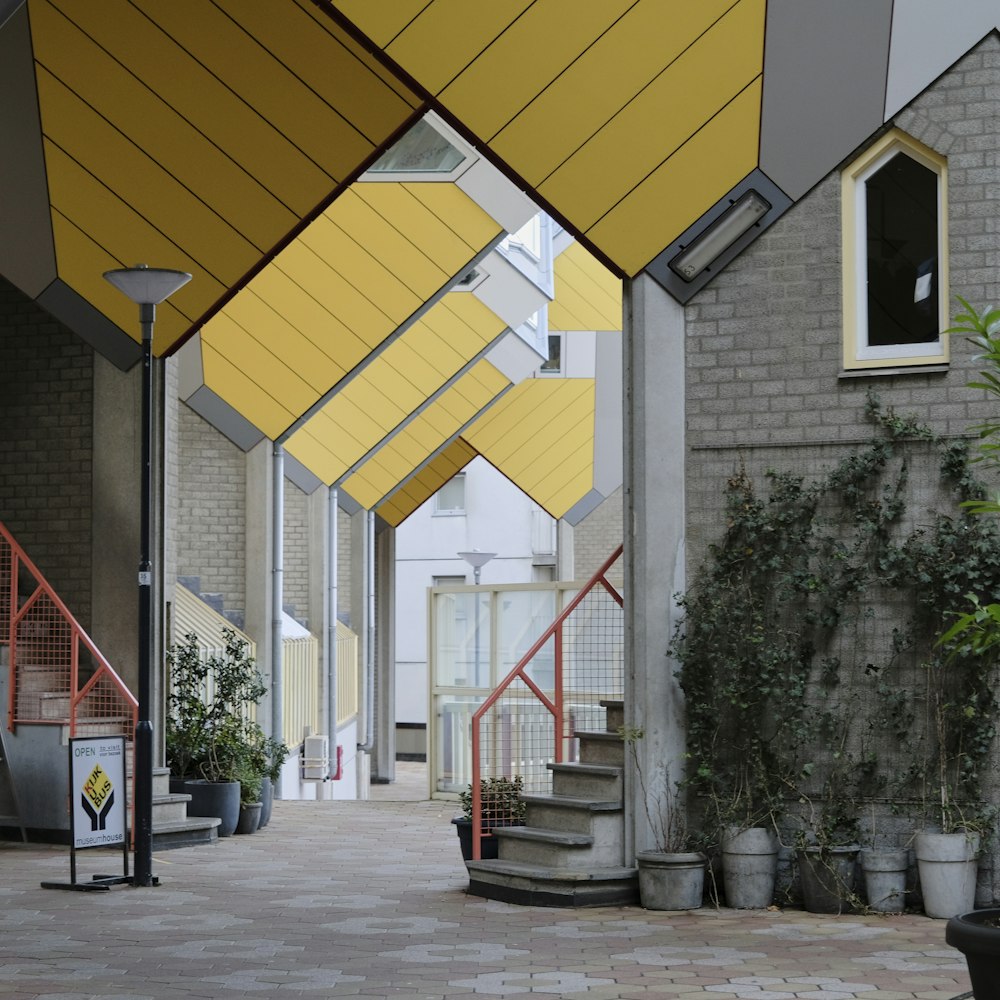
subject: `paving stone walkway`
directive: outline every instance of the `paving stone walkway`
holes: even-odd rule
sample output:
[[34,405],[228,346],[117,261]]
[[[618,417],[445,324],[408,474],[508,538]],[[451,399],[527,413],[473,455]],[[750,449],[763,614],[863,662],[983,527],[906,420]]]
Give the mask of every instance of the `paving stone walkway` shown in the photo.
[[[894,917],[816,916],[792,909],[765,913],[707,909],[684,913],[656,913],[633,906],[578,910],[520,907],[469,897],[449,803],[386,800],[365,803],[277,802],[268,828],[252,836],[230,837],[213,846],[163,852],[154,859],[160,887],[91,893],[44,890],[39,882],[69,880],[68,849],[0,844],[0,997],[22,1000],[163,1000],[167,998],[303,997],[510,998],[530,993],[578,1000],[606,1000],[696,996],[708,1000],[950,1000],[970,990],[963,958],[944,943],[944,922],[913,915]],[[106,854],[79,852],[79,878],[117,868]]]

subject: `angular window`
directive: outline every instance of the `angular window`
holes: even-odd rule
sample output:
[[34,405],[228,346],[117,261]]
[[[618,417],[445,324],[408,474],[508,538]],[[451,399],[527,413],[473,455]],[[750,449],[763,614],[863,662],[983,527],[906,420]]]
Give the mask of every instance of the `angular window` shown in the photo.
[[844,252],[844,365],[846,369],[946,363],[948,359],[946,339],[940,334],[947,324],[946,169],[944,158],[895,130],[870,149],[843,174]]

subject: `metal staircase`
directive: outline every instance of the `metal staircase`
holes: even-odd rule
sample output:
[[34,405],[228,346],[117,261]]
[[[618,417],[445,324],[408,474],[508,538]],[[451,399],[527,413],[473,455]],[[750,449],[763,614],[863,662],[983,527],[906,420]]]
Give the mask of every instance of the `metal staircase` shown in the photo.
[[[18,826],[24,839],[27,829],[65,830],[65,792],[46,792],[47,807],[40,808],[39,787],[56,788],[66,783],[67,740],[71,737],[124,735],[128,765],[131,772],[132,738],[136,722],[136,699],[9,531],[0,522],[0,688],[6,708],[6,730],[0,741],[0,826]],[[153,849],[214,840],[219,820],[186,818],[186,803],[190,797],[170,793],[166,769],[154,779]]]

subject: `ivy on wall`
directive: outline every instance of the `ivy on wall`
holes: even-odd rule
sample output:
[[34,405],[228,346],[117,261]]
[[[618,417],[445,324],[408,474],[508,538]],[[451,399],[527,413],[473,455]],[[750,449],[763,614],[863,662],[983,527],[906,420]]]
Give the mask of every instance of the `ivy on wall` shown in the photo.
[[[865,412],[875,428],[870,440],[813,481],[789,471],[768,471],[763,495],[743,468],[729,479],[726,494],[727,528],[680,599],[683,617],[672,644],[686,701],[689,755],[687,785],[701,809],[709,841],[728,825],[747,826],[781,819],[823,844],[856,839],[860,819],[875,802],[911,817],[915,824],[947,829],[982,820],[982,780],[995,740],[995,661],[953,644],[937,644],[970,594],[990,601],[1000,590],[1000,536],[995,518],[973,516],[961,503],[982,498],[985,492],[970,471],[966,441],[941,441],[914,419],[900,416],[870,395]],[[940,484],[927,483],[928,473],[910,478],[913,465],[937,458]]]

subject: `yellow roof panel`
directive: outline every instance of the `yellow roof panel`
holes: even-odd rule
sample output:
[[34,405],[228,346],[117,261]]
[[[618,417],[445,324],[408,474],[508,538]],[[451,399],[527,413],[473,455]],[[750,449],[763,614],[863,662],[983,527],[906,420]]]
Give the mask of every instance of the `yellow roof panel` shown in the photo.
[[[308,422],[288,439],[289,450],[329,484],[337,481],[420,408],[506,328],[502,321],[470,293],[450,293],[381,353],[364,371],[339,390]],[[431,404],[421,418],[431,426],[440,420],[435,448],[456,430],[455,422],[440,418],[446,410],[445,401],[461,394],[469,372]],[[305,435],[323,444],[322,466],[313,468],[299,453],[299,438]],[[466,411],[458,428],[475,414]],[[483,397],[483,405],[500,391],[498,387],[491,396]],[[413,365],[414,358],[423,359],[424,363]]]
[[594,244],[615,260],[630,274],[637,274],[660,251],[721,198],[756,166],[758,145],[761,83],[755,80],[675,154],[602,219],[587,234]]
[[476,457],[476,452],[460,438],[451,444],[377,507],[377,513],[392,526],[396,527]]
[[366,507],[374,507],[480,412],[511,384],[509,380],[486,360],[479,362],[396,434],[343,482],[347,492]]
[[[756,78],[762,72],[764,0],[743,0],[684,52],[540,185],[537,190],[585,231],[589,228],[664,164]],[[657,234],[662,250],[662,234]]]
[[733,6],[734,0],[701,0],[697,3],[672,3],[669,8],[669,21],[665,24],[663,0],[641,0],[633,6],[546,87],[491,139],[490,145],[497,154],[515,164],[526,179],[536,187],[642,91],[721,15]]
[[595,403],[595,384],[593,379],[539,379],[521,382],[493,405],[463,436],[475,449],[554,517],[560,517],[593,488],[593,450]]
[[574,243],[557,257],[554,264],[554,299],[548,306],[548,328],[554,331],[621,330],[623,324],[622,301],[622,282],[580,244]]
[[[65,246],[56,248],[57,267],[84,274],[143,261],[190,270],[194,276],[179,305],[189,324],[158,323],[155,350],[169,353],[197,319],[207,316],[310,213],[329,199],[420,107],[420,99],[328,16],[318,15],[309,0],[269,0],[266,13],[231,0],[181,5],[142,0],[107,0],[99,5],[62,0],[34,0],[26,8],[38,90],[37,106],[28,89],[7,99],[30,101],[43,136],[51,211],[87,233],[88,241],[70,237],[76,250],[90,255],[75,261]],[[90,304],[107,301],[66,271],[57,275]],[[135,320],[120,325],[129,337],[139,338]]]

